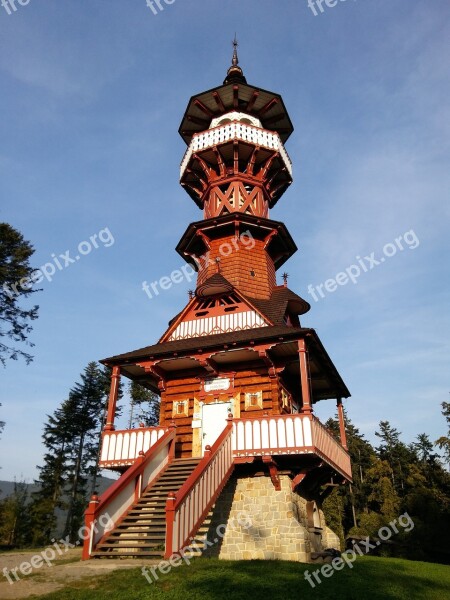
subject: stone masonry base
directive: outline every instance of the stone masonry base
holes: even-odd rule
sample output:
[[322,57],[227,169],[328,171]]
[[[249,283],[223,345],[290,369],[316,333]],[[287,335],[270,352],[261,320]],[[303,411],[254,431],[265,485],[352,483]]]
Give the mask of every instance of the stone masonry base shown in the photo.
[[210,544],[203,554],[207,556],[217,556],[222,559],[238,560],[247,559],[273,559],[311,562],[314,558],[315,553],[320,553],[326,548],[339,548],[339,538],[326,526],[323,513],[316,504],[293,492],[290,478],[286,475],[280,475],[281,491],[276,491],[269,476],[251,477],[231,477],[215,505],[210,523],[204,531]]

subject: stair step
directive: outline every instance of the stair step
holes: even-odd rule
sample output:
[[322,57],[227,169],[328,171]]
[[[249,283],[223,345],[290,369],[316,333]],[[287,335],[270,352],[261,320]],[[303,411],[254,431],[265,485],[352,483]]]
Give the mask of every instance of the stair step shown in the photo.
[[160,539],[151,540],[147,540],[135,539],[131,538],[127,540],[115,540],[111,543],[106,542],[97,546],[97,549],[118,548],[143,548],[147,547],[151,548],[160,547],[164,546],[164,541]]
[[170,492],[176,492],[181,488],[200,462],[200,459],[174,459],[152,486],[146,489],[137,502],[132,505],[127,513],[121,521],[95,549],[91,557],[107,558],[150,557],[159,558],[164,556],[164,552],[166,529],[166,513],[165,509],[167,497]]
[[117,529],[111,532],[111,536],[116,536],[120,535],[121,536],[130,533],[139,533],[148,535],[150,532],[152,536],[156,534],[161,534],[165,535],[165,528],[160,528],[162,527],[157,528],[151,527],[151,532],[149,527],[139,529],[139,528],[135,527],[129,527],[123,530]]
[[162,558],[164,554],[164,551],[147,551],[125,552],[113,552],[109,550],[107,551],[97,551],[97,550],[90,555],[94,558],[105,558],[121,557],[132,558],[136,557],[138,558],[147,556],[148,557]]

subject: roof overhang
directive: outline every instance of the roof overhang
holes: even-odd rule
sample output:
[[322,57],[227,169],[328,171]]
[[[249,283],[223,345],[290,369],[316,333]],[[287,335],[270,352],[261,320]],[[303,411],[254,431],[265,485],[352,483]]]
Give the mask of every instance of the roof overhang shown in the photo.
[[[199,377],[210,375],[212,370],[222,371],[226,369],[232,371],[243,365],[256,366],[263,360],[261,350],[265,353],[276,368],[282,369],[283,375],[293,382],[294,387],[300,383],[298,348],[298,340],[306,338],[308,350],[312,391],[314,401],[328,399],[349,397],[350,393],[314,329],[292,328],[267,327],[258,329],[245,331],[245,339],[239,340],[239,336],[230,334],[219,334],[193,340],[185,340],[184,348],[182,342],[168,342],[121,355],[102,360],[103,364],[110,366],[120,366],[122,374],[154,390],[158,388],[158,381],[162,378],[166,380],[178,378],[182,375]],[[157,373],[144,369],[144,364],[157,366]]]
[[237,212],[191,223],[186,230],[176,248],[181,257],[189,263],[197,271],[198,267],[193,257],[204,255],[207,249],[203,240],[199,233],[200,232],[211,239],[216,239],[235,234],[237,226],[240,233],[248,230],[256,240],[271,237],[266,249],[274,262],[276,271],[297,251],[297,247],[286,226],[282,222]]
[[191,141],[193,134],[208,129],[213,118],[234,110],[240,111],[256,117],[260,120],[263,128],[277,132],[284,143],[289,137],[294,129],[281,95],[245,83],[235,82],[216,87],[191,97],[179,128],[179,133],[188,145]]

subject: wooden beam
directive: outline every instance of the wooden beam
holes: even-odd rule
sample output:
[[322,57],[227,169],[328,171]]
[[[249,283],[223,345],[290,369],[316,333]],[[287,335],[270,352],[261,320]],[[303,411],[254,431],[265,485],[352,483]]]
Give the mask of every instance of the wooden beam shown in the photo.
[[239,86],[235,85],[233,87],[233,105],[236,110],[239,106],[239,101],[238,103],[239,98],[238,96],[239,90]]
[[246,107],[247,112],[251,112],[253,108],[255,103],[259,96],[259,92],[256,90],[255,89]]
[[218,92],[214,91],[216,92],[213,92],[213,96],[216,102],[220,109],[224,112],[227,110]]
[[205,114],[209,117],[214,117],[214,113],[204,104],[198,99],[195,99],[194,101],[194,105],[198,108]]
[[264,455],[262,458],[263,463],[267,465],[269,469],[269,473],[273,484],[276,491],[281,491],[281,485],[278,472],[278,468],[276,463],[271,455]]
[[263,115],[272,109],[279,102],[277,98],[271,98],[258,112],[259,116]]

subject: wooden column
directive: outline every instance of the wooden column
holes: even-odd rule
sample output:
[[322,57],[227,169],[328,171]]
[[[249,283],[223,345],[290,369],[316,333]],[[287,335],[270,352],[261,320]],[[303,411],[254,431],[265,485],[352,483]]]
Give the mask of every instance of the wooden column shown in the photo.
[[107,420],[106,419],[105,431],[110,431],[114,430],[114,420],[116,409],[119,388],[120,380],[120,367],[114,366],[112,370],[110,391],[108,403]]
[[338,398],[340,399],[337,399],[337,407],[339,423],[341,443],[343,447],[347,450],[348,449],[347,444],[346,434],[345,427],[345,421],[343,408],[342,399]]
[[309,414],[313,412],[311,394],[310,390],[309,371],[306,343],[304,339],[298,341],[299,353],[300,373],[302,397],[303,404],[300,412]]

